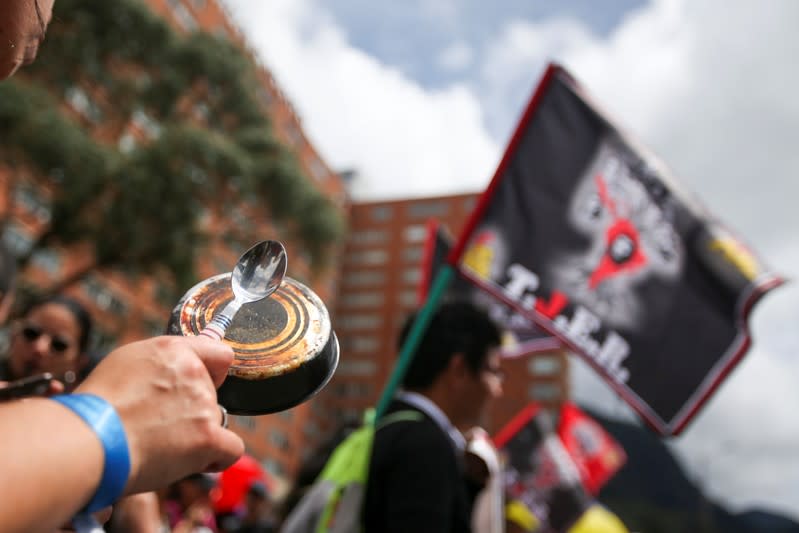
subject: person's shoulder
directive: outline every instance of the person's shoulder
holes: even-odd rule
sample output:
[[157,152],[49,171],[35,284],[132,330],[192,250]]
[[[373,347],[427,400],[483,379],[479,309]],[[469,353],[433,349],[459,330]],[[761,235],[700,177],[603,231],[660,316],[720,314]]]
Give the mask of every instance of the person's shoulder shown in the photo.
[[449,438],[438,425],[438,424],[425,413],[413,406],[400,401],[394,401],[387,410],[382,423],[378,423],[375,439],[375,447],[389,447],[395,450],[402,449],[413,449],[420,448],[429,450],[446,449],[452,448]]

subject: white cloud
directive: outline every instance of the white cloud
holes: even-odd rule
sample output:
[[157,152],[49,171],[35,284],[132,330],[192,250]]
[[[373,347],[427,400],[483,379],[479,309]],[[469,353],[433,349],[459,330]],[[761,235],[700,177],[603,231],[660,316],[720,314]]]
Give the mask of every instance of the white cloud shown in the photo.
[[[799,152],[795,149],[799,133],[799,101],[785,89],[799,84],[799,71],[793,67],[799,46],[793,23],[799,19],[799,3],[770,1],[760,5],[713,1],[683,2],[662,0],[631,15],[603,42],[572,26],[570,39],[542,47],[562,62],[627,129],[655,150],[716,215],[754,244],[779,271],[795,279],[799,273],[799,249],[793,232],[799,225],[799,210],[794,206],[799,195]],[[770,294],[756,307],[751,322],[755,346],[675,445],[691,469],[700,474],[711,493],[737,507],[760,505],[799,516],[799,459],[793,451],[799,443],[799,420],[794,414],[799,401],[799,362],[796,358],[799,336],[795,326],[799,315],[799,290],[789,285]],[[513,34],[547,35],[563,21],[525,28],[509,27],[494,56],[507,54],[506,63],[516,70]],[[579,369],[574,373],[578,397],[598,399],[609,407],[617,405],[606,387]],[[530,63],[544,58],[529,57]]]
[[460,71],[472,65],[474,56],[472,48],[466,43],[462,41],[459,41],[454,43],[442,50],[438,57],[437,63],[443,69],[449,71]]
[[312,2],[265,2],[238,0],[231,3],[240,15],[239,21],[295,104],[313,141],[334,168],[355,168],[361,176],[354,197],[418,196],[478,190],[486,185],[498,160],[499,147],[484,130],[480,105],[473,93],[463,84],[428,91],[395,69],[385,65],[349,44],[345,35],[325,18],[323,10]]
[[[486,50],[474,50],[481,78],[429,91],[397,70],[350,46],[345,34],[326,17],[322,4],[307,0],[230,0],[249,36],[296,105],[314,142],[335,168],[355,167],[362,172],[359,197],[412,196],[480,189],[487,182],[535,82],[550,57],[562,62],[630,132],[654,149],[715,214],[756,246],[770,263],[793,278],[799,277],[799,247],[793,233],[799,226],[799,100],[791,90],[799,85],[799,37],[795,30],[799,6],[794,0],[766,0],[757,4],[722,0],[658,0],[632,13],[606,38],[597,37],[577,21],[561,19],[537,23],[514,20]],[[763,504],[799,517],[799,459],[790,451],[799,445],[799,423],[794,411],[799,402],[799,358],[795,358],[799,344],[799,291],[793,286],[770,293],[755,309],[752,322],[754,348],[675,444],[687,463],[705,476],[712,492],[737,506]],[[597,399],[612,411],[624,411],[604,386],[579,365],[574,372],[578,398]]]

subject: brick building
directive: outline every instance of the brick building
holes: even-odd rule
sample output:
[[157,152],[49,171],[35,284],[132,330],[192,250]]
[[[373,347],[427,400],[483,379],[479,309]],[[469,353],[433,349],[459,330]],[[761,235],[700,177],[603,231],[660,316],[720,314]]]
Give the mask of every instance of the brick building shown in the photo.
[[[341,346],[342,358],[336,374],[324,393],[324,403],[331,411],[329,419],[334,424],[358,417],[365,407],[374,406],[395,362],[397,332],[408,314],[417,307],[424,243],[427,233],[426,222],[432,218],[437,219],[452,235],[457,235],[476,202],[476,194],[353,204],[350,213],[350,230],[341,265],[340,288],[335,307],[334,324]],[[567,360],[565,354],[559,352],[504,360],[503,366],[507,376],[504,397],[495,404],[486,422],[489,430],[496,430],[532,399],[548,408],[556,409],[567,396]]]
[[[222,211],[211,205],[205,224],[218,225],[220,237],[213,245],[213,253],[196,267],[200,279],[229,270],[244,247],[224,240],[225,225],[256,224],[264,237],[278,238],[286,244],[290,258],[288,275],[310,285],[329,307],[341,346],[341,361],[337,373],[326,389],[316,398],[289,411],[261,417],[232,417],[231,427],[244,438],[248,449],[277,478],[289,479],[315,444],[345,418],[358,418],[364,408],[374,405],[394,363],[396,332],[407,314],[416,307],[426,221],[433,216],[455,234],[475,204],[475,194],[349,205],[344,180],[327,166],[304,134],[302,122],[268,70],[250,49],[219,0],[142,0],[178,32],[206,31],[241,46],[253,62],[259,83],[258,98],[268,116],[277,139],[296,155],[305,174],[349,219],[350,233],[344,252],[320,275],[313,277],[302,249],[265,215],[232,205]],[[88,305],[95,319],[101,345],[115,345],[163,332],[168,315],[175,302],[162,296],[157,278],[130,278],[124,271],[112,270],[94,273],[67,291]],[[505,397],[489,416],[488,428],[493,430],[532,398],[554,408],[566,396],[567,370],[565,355],[557,353],[504,361],[508,377]],[[2,238],[13,249],[23,255],[49,221],[52,192],[21,169],[12,169],[0,164],[0,216],[7,220]],[[123,151],[158,137],[160,125],[143,111],[136,111],[129,122],[121,124],[109,119],[105,110],[114,106],[90,87],[76,86],[64,93],[62,110],[95,138],[116,145]],[[49,248],[36,254],[24,276],[32,283],[45,283],[81,269],[91,257],[90,247],[79,244],[66,250]],[[189,94],[188,103],[202,106],[202,101]]]
[[[249,48],[222,4],[216,0],[143,0],[144,4],[181,34],[199,31],[207,32],[238,45],[253,63],[259,84],[257,97],[278,141],[295,155],[305,176],[346,215],[348,201],[343,182],[327,165],[307,139],[300,120],[289,101],[268,71]],[[81,281],[70,286],[64,291],[86,304],[95,320],[98,345],[110,347],[163,332],[170,312],[176,301],[162,296],[157,278],[137,276],[135,280],[123,271],[105,269],[90,274]],[[227,242],[226,227],[247,224],[256,226],[258,235],[281,240],[286,245],[290,260],[288,275],[309,285],[327,303],[335,296],[337,268],[335,261],[320,274],[313,274],[303,248],[288,236],[288,232],[270,219],[268,213],[243,206],[209,206],[203,224],[212,225],[217,236],[210,246],[210,253],[196,265],[199,279],[230,270],[239,254],[251,243]],[[309,440],[308,420],[311,416],[311,404],[305,404],[280,414],[258,417],[232,417],[231,427],[244,438],[249,452],[259,459],[270,472],[279,478],[288,478],[297,468],[303,444]],[[6,221],[3,237],[6,244],[19,255],[25,255],[51,219],[52,190],[25,168],[5,166],[0,160],[0,216]],[[120,123],[114,115],[114,106],[103,93],[89,83],[71,87],[63,94],[62,111],[93,138],[103,143],[117,146],[121,152],[130,151],[139,144],[158,140],[161,125],[143,110],[135,110],[129,122]],[[28,284],[44,286],[80,270],[92,260],[91,246],[78,244],[67,249],[49,247],[35,254],[23,275]],[[186,94],[180,102],[202,112],[202,95]]]

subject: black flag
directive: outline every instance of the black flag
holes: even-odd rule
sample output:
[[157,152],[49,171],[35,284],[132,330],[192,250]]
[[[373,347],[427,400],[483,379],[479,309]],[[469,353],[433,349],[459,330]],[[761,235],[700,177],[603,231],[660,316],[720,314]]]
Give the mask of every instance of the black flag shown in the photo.
[[[563,345],[558,338],[547,333],[539,328],[528,318],[518,313],[514,309],[481,290],[465,278],[457,276],[448,286],[445,299],[464,299],[469,300],[486,310],[493,320],[502,327],[505,334],[501,350],[502,357],[511,358],[551,352],[563,349]],[[422,262],[422,275],[419,288],[419,305],[421,306],[426,300],[430,284],[440,267],[444,265],[452,246],[451,240],[437,220],[430,219],[427,225],[427,233]]]
[[751,251],[675,182],[668,170],[641,145],[620,131],[589,99],[573,78],[562,67],[550,65],[524,114],[493,179],[447,260],[471,281],[563,341],[569,347],[588,361],[650,425],[664,435],[679,433],[750,346],[746,319],[753,304],[767,291],[783,281],[763,266]]

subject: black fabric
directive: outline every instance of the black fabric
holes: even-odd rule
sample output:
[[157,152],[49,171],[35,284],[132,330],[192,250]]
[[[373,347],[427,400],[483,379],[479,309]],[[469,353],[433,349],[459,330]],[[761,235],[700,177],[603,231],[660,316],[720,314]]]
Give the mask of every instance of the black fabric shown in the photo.
[[[470,533],[471,504],[468,497],[459,452],[450,438],[430,417],[423,413],[423,419],[416,421],[398,421],[381,428],[375,435],[363,510],[364,533]],[[400,410],[419,410],[397,399],[387,410],[387,414]]]
[[552,64],[516,131],[492,183],[478,203],[473,224],[460,239],[467,245],[458,265],[462,274],[545,331],[559,337],[571,350],[585,359],[650,425],[665,435],[678,434],[740,358],[748,345],[747,314],[757,298],[782,282],[728,229],[681,188],[669,171],[646,149],[607,120],[565,70]]
[[0,380],[5,381],[12,381],[12,374],[9,361],[6,357],[6,359],[0,360]]

